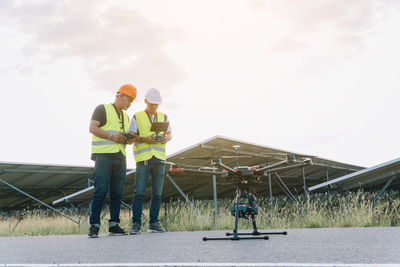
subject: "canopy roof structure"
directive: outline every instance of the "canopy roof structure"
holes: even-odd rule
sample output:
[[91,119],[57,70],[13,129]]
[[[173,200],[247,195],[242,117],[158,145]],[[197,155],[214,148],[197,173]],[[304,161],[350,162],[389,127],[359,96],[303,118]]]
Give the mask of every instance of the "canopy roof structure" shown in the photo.
[[364,169],[320,184],[318,184],[307,188],[311,191],[320,191],[330,189],[348,190],[361,189],[359,188],[368,189],[375,189],[380,187],[384,184],[387,188],[390,184],[394,188],[400,188],[400,183],[399,179],[397,179],[400,173],[400,158],[392,160],[366,169]]
[[[274,195],[281,194],[289,190],[294,194],[304,192],[304,180],[308,188],[333,179],[347,175],[365,169],[362,167],[320,158],[316,156],[310,156],[220,136],[215,136],[197,144],[167,156],[167,162],[171,162],[192,168],[211,167],[210,159],[194,159],[190,157],[215,156],[251,156],[226,159],[222,159],[223,163],[229,167],[244,166],[251,166],[271,164],[284,160],[287,154],[293,154],[299,162],[304,158],[312,158],[313,166],[304,168],[304,178],[302,168],[288,170],[272,175],[271,189]],[[24,195],[21,191],[48,204],[59,205],[65,205],[69,203],[78,204],[86,204],[90,201],[93,191],[93,167],[79,166],[45,165],[20,163],[0,162],[0,207],[2,211],[41,206],[41,204]],[[165,181],[163,192],[163,201],[167,201],[181,197],[183,191],[189,198],[198,199],[213,199],[213,178],[211,174],[186,174],[172,173],[167,170],[167,177]],[[220,177],[215,177],[218,198],[231,197],[235,191],[234,187],[230,181]],[[134,170],[127,170],[127,177],[124,189],[123,201],[129,204],[132,198],[134,186]],[[265,176],[261,184],[257,184],[252,190],[259,195],[266,195],[270,188]],[[150,181],[144,198],[149,199],[151,194]],[[232,146],[241,146],[236,151]]]

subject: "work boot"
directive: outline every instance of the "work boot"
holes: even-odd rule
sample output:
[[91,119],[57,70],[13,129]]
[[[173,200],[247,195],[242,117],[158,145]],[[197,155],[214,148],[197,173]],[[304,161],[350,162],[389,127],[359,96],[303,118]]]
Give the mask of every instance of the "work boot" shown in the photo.
[[116,225],[112,226],[109,227],[109,234],[112,235],[126,235],[127,233],[122,229],[120,227],[117,223]]
[[133,222],[132,227],[129,231],[129,235],[136,235],[141,233],[140,228],[140,224],[136,222]]
[[99,227],[93,224],[90,227],[88,236],[90,237],[88,238],[98,238],[99,228]]
[[163,227],[162,228],[158,222],[154,223],[151,223],[149,226],[148,232],[151,233],[164,233],[166,231]]

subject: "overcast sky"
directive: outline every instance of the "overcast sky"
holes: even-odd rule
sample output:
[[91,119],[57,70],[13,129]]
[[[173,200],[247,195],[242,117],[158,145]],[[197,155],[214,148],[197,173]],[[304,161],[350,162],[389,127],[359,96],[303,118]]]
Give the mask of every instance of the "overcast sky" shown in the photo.
[[[400,96],[400,1],[360,0],[250,0],[190,1],[186,0],[110,1],[52,1],[16,1],[0,0],[0,7],[0,122],[1,128],[0,161],[93,166],[90,160],[91,138],[88,128],[92,113],[96,105],[113,102],[115,93],[119,86],[129,82],[138,87],[139,95],[128,112],[130,116],[144,108],[143,95],[148,88],[156,87],[162,92],[164,103],[158,108],[170,117],[174,139],[167,145],[168,155],[216,135],[220,135],[272,147],[367,167],[397,158],[400,154],[398,107]],[[132,148],[128,147],[128,167],[134,167]]]

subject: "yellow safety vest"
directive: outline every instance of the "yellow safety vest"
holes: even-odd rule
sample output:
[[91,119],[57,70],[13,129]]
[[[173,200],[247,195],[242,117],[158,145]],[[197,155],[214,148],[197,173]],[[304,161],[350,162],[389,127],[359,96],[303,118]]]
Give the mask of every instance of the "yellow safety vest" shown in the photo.
[[[154,156],[161,160],[166,160],[166,153],[165,144],[158,143],[150,144],[144,143],[134,143],[133,150],[135,161],[138,162],[151,159]],[[135,113],[135,117],[137,122],[139,137],[146,137],[156,133],[151,131],[150,130],[152,123],[146,112],[144,111]],[[165,122],[165,116],[162,112],[157,112],[157,122]]]
[[[129,132],[129,118],[126,112],[122,111],[124,118],[122,126],[122,120],[119,119],[117,112],[112,104],[104,104],[105,109],[106,113],[106,124],[99,128],[111,134],[116,134],[120,132]],[[92,135],[92,153],[118,153],[120,150],[126,157],[125,144],[116,143],[110,140],[101,138],[94,135]]]

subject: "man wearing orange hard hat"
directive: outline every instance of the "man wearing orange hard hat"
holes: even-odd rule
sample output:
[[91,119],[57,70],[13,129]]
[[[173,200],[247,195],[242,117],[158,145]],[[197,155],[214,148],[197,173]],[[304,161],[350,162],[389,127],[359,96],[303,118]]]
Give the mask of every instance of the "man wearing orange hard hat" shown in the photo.
[[96,107],[93,113],[90,124],[89,130],[92,135],[92,154],[91,159],[95,161],[94,176],[94,192],[90,207],[90,221],[89,238],[98,237],[100,226],[100,216],[108,190],[110,190],[110,201],[109,205],[110,209],[109,230],[109,234],[126,235],[125,231],[119,227],[120,219],[120,209],[124,183],[126,176],[126,156],[125,145],[133,143],[133,136],[128,134],[130,122],[126,111],[136,97],[137,90],[132,84],[124,84],[117,91],[114,103],[110,104],[102,104]]

